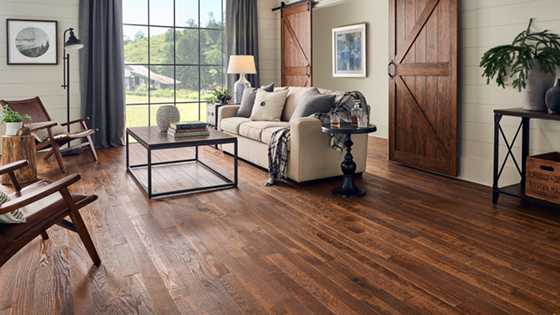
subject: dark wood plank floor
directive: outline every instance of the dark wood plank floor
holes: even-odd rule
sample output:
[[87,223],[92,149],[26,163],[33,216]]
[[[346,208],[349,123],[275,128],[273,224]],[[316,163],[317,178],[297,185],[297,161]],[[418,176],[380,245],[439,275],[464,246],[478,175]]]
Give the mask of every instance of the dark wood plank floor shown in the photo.
[[[503,198],[499,207],[492,207],[489,189],[420,172],[387,162],[384,141],[371,140],[367,172],[359,182],[368,189],[368,196],[357,201],[334,198],[329,192],[339,181],[332,180],[301,186],[285,185],[269,188],[263,186],[267,175],[260,169],[240,163],[240,189],[207,193],[159,201],[148,201],[124,170],[124,149],[101,150],[99,164],[88,163],[86,155],[68,159],[68,169],[82,174],[83,179],[73,190],[82,193],[97,193],[100,198],[94,205],[84,210],[83,214],[103,261],[102,267],[95,269],[75,235],[56,227],[51,230],[51,241],[35,240],[0,270],[0,314],[58,313],[105,314],[270,314],[377,314],[394,313],[457,314],[471,313],[494,314],[551,314],[560,311],[560,212],[520,205],[516,199]],[[232,158],[212,149],[204,149],[201,155],[206,161],[224,169],[229,168]],[[40,167],[42,176],[59,176],[54,164]],[[134,157],[141,157],[141,151],[135,150]],[[192,175],[177,173],[187,180]]]

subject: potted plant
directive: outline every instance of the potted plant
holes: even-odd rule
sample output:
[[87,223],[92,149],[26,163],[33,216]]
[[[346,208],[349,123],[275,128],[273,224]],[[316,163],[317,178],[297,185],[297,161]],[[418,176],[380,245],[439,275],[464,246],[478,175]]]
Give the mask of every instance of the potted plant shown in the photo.
[[536,32],[532,31],[533,18],[531,19],[528,28],[515,37],[512,43],[508,45],[502,45],[491,49],[483,55],[480,65],[483,69],[483,75],[487,80],[487,85],[493,80],[501,87],[505,88],[508,81],[512,86],[520,91],[527,90],[524,109],[542,111],[546,110],[545,103],[545,95],[547,90],[553,86],[556,75],[556,70],[560,63],[560,36],[547,30]]
[[225,88],[215,88],[210,92],[210,96],[209,101],[213,103],[219,103],[223,105],[227,104],[232,98],[232,96],[229,90]]
[[1,108],[0,113],[0,122],[4,123],[6,127],[5,136],[13,136],[17,134],[17,132],[22,128],[24,120],[28,120],[31,118],[27,115],[23,115],[10,109],[9,107],[0,108]]

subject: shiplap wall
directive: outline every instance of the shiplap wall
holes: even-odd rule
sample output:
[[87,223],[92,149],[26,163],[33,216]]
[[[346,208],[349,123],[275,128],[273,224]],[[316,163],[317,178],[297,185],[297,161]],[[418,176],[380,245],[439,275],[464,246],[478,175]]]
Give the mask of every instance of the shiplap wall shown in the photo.
[[[513,88],[501,89],[494,84],[488,85],[481,76],[481,71],[478,65],[484,52],[490,48],[502,44],[510,43],[516,35],[527,27],[529,18],[535,17],[535,30],[549,29],[560,34],[560,1],[556,0],[463,0],[462,5],[462,41],[463,65],[461,127],[460,178],[488,185],[492,184],[493,148],[493,110],[498,108],[519,107],[523,104],[523,96]],[[532,124],[531,153],[542,153],[560,149],[560,124],[535,120]],[[512,137],[518,124],[519,119],[505,118],[503,124],[506,134]],[[503,185],[518,181],[514,167],[511,163],[504,173]],[[520,142],[515,147],[516,155],[520,157]],[[506,148],[502,141],[501,156],[505,156]]]
[[260,63],[259,68],[261,84],[268,84],[272,82],[279,84],[280,80],[280,12],[272,12],[272,8],[278,5],[278,0],[259,0],[258,3],[259,37],[259,55]]
[[[53,119],[59,121],[66,121],[66,91],[61,87],[63,66],[62,61],[62,49],[63,45],[62,32],[69,27],[78,28],[78,0],[0,0],[0,99],[19,99],[40,96]],[[50,20],[58,20],[58,33],[59,65],[7,65],[6,42],[6,22],[7,18]],[[71,107],[72,118],[80,117],[80,93],[78,57],[78,53],[73,53],[71,71],[72,82]]]

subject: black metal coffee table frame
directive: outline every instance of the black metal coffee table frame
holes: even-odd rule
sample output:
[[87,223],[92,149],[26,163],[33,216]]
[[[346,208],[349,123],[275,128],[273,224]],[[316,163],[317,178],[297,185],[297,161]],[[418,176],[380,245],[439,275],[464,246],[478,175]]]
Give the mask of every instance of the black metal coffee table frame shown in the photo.
[[[164,142],[152,144],[148,143],[131,129],[127,127],[126,132],[126,163],[127,171],[137,183],[144,191],[150,199],[171,196],[187,194],[196,192],[220,190],[229,189],[238,187],[238,145],[237,138],[233,137],[227,137],[223,138],[215,137],[198,137],[191,140],[184,139],[178,142]],[[215,185],[161,192],[154,192],[152,180],[153,175],[152,168],[155,166],[161,166],[185,163],[194,162],[208,170],[222,180],[225,184]],[[228,178],[199,159],[199,146],[213,146],[221,144],[234,144],[233,180]],[[152,162],[152,151],[161,150],[183,148],[188,148],[195,147],[195,158],[160,162]],[[129,137],[133,138],[147,150],[147,163],[141,164],[130,165],[129,152]],[[137,175],[135,170],[140,168],[147,168],[147,183],[143,182]]]
[[347,124],[342,124],[341,127],[336,128],[329,126],[322,126],[322,132],[332,135],[339,134],[343,134],[345,138],[344,144],[346,151],[344,158],[341,164],[341,169],[344,175],[342,185],[336,188],[333,192],[336,195],[349,198],[350,197],[361,197],[366,194],[365,190],[358,187],[354,184],[353,179],[357,167],[355,162],[351,153],[351,149],[354,143],[351,138],[352,134],[368,134],[377,131],[376,126],[372,125],[365,127],[353,127]]

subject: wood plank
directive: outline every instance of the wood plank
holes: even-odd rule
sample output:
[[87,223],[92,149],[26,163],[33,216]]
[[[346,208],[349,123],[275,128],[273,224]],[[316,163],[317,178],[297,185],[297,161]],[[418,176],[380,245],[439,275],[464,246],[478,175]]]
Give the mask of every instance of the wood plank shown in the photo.
[[[0,312],[19,314],[37,313],[228,314],[338,314],[347,313],[372,314],[557,313],[560,308],[560,244],[560,216],[556,212],[520,204],[517,199],[505,197],[497,208],[491,204],[489,188],[421,172],[387,161],[387,141],[371,138],[368,154],[367,171],[357,182],[369,192],[363,199],[339,199],[329,194],[339,179],[300,185],[289,184],[265,188],[267,173],[244,162],[240,163],[240,189],[207,193],[156,201],[148,200],[124,171],[124,154],[121,148],[100,150],[100,163],[92,168],[90,161],[79,156],[67,157],[69,172],[81,171],[83,180],[72,188],[78,193],[93,192],[101,197],[82,212],[104,264],[95,268],[77,237],[58,227],[51,228],[49,241],[34,240],[0,270],[0,284],[9,294],[0,294]],[[232,157],[209,147],[201,149],[201,155],[207,163],[226,169],[231,166]],[[208,174],[185,169],[163,175],[181,177],[187,185],[212,181]],[[54,178],[61,176],[55,164],[39,161],[40,176]],[[157,152],[156,159],[183,158],[192,153],[186,149]],[[134,150],[132,157],[136,162],[145,158],[143,150]]]

